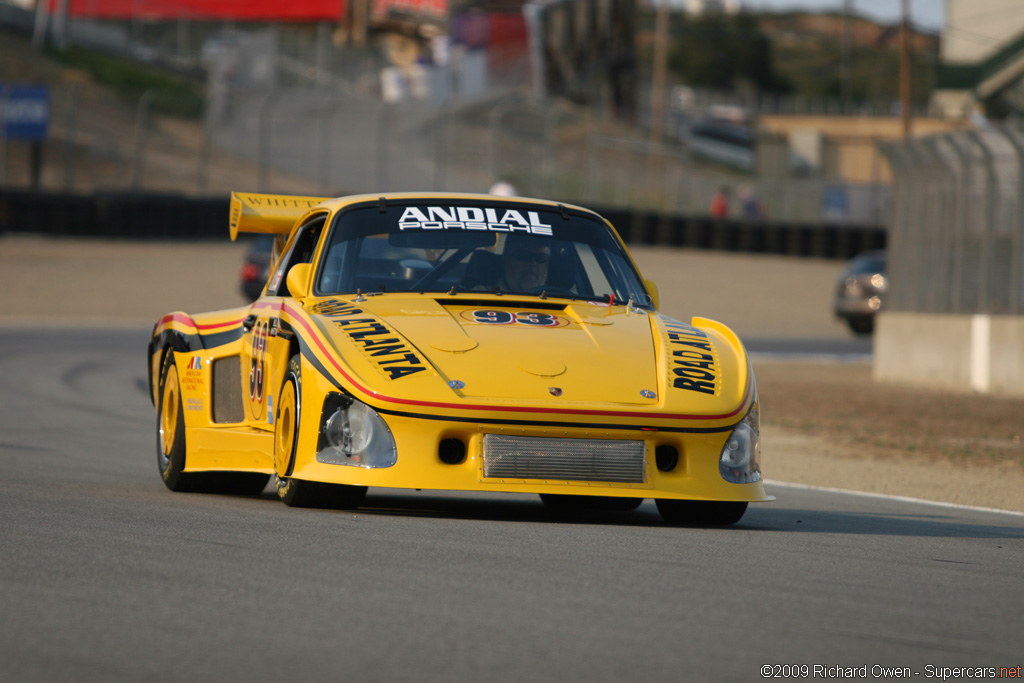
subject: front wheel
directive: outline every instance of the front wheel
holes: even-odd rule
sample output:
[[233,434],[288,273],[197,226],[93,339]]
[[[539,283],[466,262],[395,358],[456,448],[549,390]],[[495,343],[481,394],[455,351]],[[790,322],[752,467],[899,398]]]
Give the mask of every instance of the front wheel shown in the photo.
[[749,503],[742,502],[700,501],[664,499],[657,499],[655,502],[662,517],[668,524],[687,526],[723,526],[735,524],[742,518]]
[[342,509],[354,509],[361,503],[368,487],[331,484],[296,479],[291,476],[295,468],[301,413],[301,366],[299,354],[290,359],[286,376],[278,398],[274,440],[275,486],[279,498],[289,507],[308,507]]

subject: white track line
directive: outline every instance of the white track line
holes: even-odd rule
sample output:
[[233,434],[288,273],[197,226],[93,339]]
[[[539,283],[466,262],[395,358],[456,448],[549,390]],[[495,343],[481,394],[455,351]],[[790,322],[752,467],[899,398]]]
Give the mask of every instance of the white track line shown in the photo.
[[904,496],[842,489],[779,481],[766,479],[764,482],[766,485],[845,494],[857,496],[905,502],[910,502],[957,509],[1010,515],[1024,517],[1024,512],[943,502]]

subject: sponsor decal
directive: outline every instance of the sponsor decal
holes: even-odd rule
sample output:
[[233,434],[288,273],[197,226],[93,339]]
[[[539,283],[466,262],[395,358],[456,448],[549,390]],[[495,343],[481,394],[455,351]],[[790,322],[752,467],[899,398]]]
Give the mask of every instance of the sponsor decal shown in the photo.
[[187,398],[185,401],[185,407],[186,411],[203,411],[205,408],[205,404],[204,399],[200,398]]
[[273,426],[274,423],[274,417],[273,402],[272,395],[267,395],[267,409],[268,423]]
[[338,307],[333,310],[347,310],[332,321],[337,326],[342,329],[352,342],[359,346],[365,355],[390,379],[395,380],[427,370],[426,364],[417,354],[414,349],[407,344],[393,331],[374,317],[348,317],[361,315],[363,310],[350,305],[349,308]]
[[506,310],[486,309],[465,310],[459,314],[462,319],[475,323],[493,325],[508,325],[515,324],[536,327],[565,327],[571,323],[568,319],[543,312],[531,311],[510,312]]
[[309,209],[319,204],[322,200],[318,198],[314,198],[296,197],[284,195],[266,195],[243,193],[237,193],[240,199],[242,199],[252,206],[263,208],[284,208]]
[[669,362],[670,382],[674,388],[698,392],[711,395],[715,395],[718,378],[718,370],[713,348],[706,334],[702,330],[667,317],[660,316],[667,328],[668,348],[671,354]]
[[338,316],[359,315],[363,313],[363,310],[344,300],[338,299],[327,299],[315,305],[312,309],[314,313],[327,316]]
[[204,391],[204,375],[202,361],[201,357],[197,355],[190,358],[185,370],[181,375],[180,380],[183,390],[188,391]]
[[405,208],[399,222],[399,230],[475,230],[511,233],[516,232],[546,236],[553,235],[551,225],[542,222],[537,211],[520,211],[515,209],[443,206],[434,206],[422,207],[410,206]]

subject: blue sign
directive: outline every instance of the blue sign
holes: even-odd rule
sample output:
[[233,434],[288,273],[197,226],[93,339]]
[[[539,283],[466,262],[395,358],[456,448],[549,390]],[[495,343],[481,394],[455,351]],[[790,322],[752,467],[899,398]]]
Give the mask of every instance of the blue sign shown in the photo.
[[826,218],[839,218],[848,216],[850,211],[847,189],[843,187],[831,186],[825,188],[823,198],[823,205],[824,213]]
[[39,141],[46,139],[50,113],[50,99],[48,86],[35,85],[0,85],[0,121],[4,126],[4,133],[7,139]]

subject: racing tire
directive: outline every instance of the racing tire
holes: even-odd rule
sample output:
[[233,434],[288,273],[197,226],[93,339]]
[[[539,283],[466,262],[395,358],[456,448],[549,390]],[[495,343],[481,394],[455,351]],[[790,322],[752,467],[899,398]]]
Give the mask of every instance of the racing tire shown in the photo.
[[664,521],[671,525],[688,526],[727,526],[737,523],[743,516],[748,506],[747,502],[698,501],[666,499],[656,499],[656,505]]
[[296,479],[291,476],[295,468],[301,411],[301,367],[300,356],[296,354],[291,358],[279,396],[275,421],[274,446],[275,488],[280,499],[290,507],[300,507],[338,509],[353,509],[358,507],[365,496],[368,487],[325,483]]
[[563,513],[596,511],[623,512],[635,510],[642,504],[644,498],[620,497],[612,497],[585,495],[548,494],[538,494],[545,507],[554,512]]
[[169,490],[177,492],[190,492],[196,489],[198,482],[194,475],[184,473],[185,461],[185,427],[180,385],[173,351],[168,351],[165,356],[161,371],[158,395],[157,416],[156,451],[158,468],[164,483]]
[[162,364],[157,415],[157,459],[158,469],[165,484],[169,490],[177,492],[195,492],[240,495],[260,495],[269,481],[269,475],[261,473],[201,472],[185,474],[186,452],[186,439],[182,396],[173,351],[168,351]]

